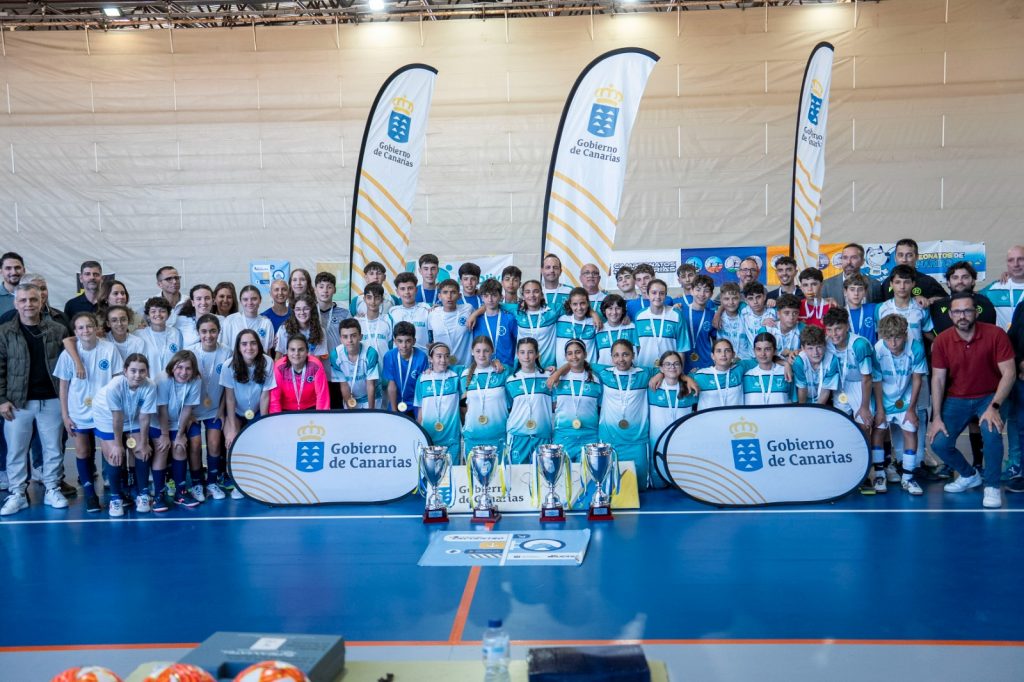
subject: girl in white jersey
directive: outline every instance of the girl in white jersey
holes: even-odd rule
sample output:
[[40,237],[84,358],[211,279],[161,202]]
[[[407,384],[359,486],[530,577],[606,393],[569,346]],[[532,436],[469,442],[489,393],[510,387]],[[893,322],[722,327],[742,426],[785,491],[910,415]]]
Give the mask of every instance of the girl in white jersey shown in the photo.
[[251,285],[247,285],[241,289],[239,296],[241,307],[240,311],[226,317],[222,326],[221,343],[227,347],[233,347],[238,334],[245,329],[251,329],[257,333],[264,348],[271,348],[275,336],[272,322],[266,317],[259,314],[259,309],[262,298],[259,289]]
[[183,345],[182,336],[179,330],[167,324],[172,308],[169,302],[162,297],[151,297],[145,303],[145,311],[148,321],[148,326],[135,332],[135,336],[141,340],[145,346],[145,350],[155,381],[164,377],[164,369],[171,357],[182,349]]
[[538,365],[538,343],[536,338],[530,337],[518,339],[516,355],[520,369],[506,380],[505,388],[511,406],[507,427],[506,441],[511,465],[532,462],[532,454],[539,444],[551,442],[553,422],[551,389],[547,386],[548,373]]
[[312,295],[304,294],[297,297],[291,307],[291,313],[281,326],[277,338],[275,359],[286,356],[287,340],[294,335],[301,335],[308,341],[310,354],[317,356],[325,367],[329,364],[329,348],[327,344],[325,331],[321,325],[318,306]]
[[600,312],[607,322],[604,326],[596,335],[597,355],[597,364],[604,365],[612,365],[611,354],[611,346],[620,339],[630,340],[635,349],[638,345],[637,331],[633,322],[626,316],[626,302],[619,294],[610,294],[600,303]]
[[675,351],[665,351],[658,360],[659,371],[663,378],[658,388],[648,388],[648,395],[650,426],[650,444],[655,474],[652,481],[657,487],[663,482],[667,484],[668,478],[659,459],[656,446],[667,428],[677,420],[692,413],[697,401],[697,395],[691,388],[682,374],[684,363],[681,354]]
[[596,327],[592,318],[593,311],[590,305],[589,295],[585,289],[578,287],[571,291],[556,325],[556,365],[560,366],[566,363],[565,349],[567,341],[571,339],[580,340],[584,345],[587,362],[596,362],[597,358]]
[[538,356],[537,362],[542,369],[552,368],[556,366],[556,356],[555,349],[558,321],[561,313],[548,307],[539,280],[529,280],[522,285],[522,297],[516,317],[519,339],[532,338],[536,340]]
[[620,461],[632,461],[635,467],[638,489],[643,490],[650,486],[649,407],[647,397],[648,384],[654,373],[653,368],[634,366],[635,352],[632,343],[624,339],[616,342],[612,348],[613,366],[599,368],[598,377],[603,385],[599,426],[599,439],[615,446]]
[[[217,315],[207,314],[198,318],[197,326],[200,342],[189,348],[197,357],[201,387],[200,405],[196,408],[194,416],[198,424],[205,428],[207,452],[206,494],[217,500],[224,499],[226,495],[219,485],[220,476],[223,471],[224,439],[223,435],[224,405],[224,388],[219,381],[223,372],[230,371],[231,351],[219,343],[220,325]],[[194,480],[201,475],[202,449],[201,435],[189,438],[189,457]]]
[[[190,289],[189,298],[182,307],[175,321],[175,326],[181,334],[184,349],[199,344],[200,340],[197,328],[197,322],[202,316],[215,313],[213,290],[210,286],[203,284],[197,284]],[[218,316],[218,324],[223,319]]]
[[435,343],[430,346],[428,353],[431,368],[421,373],[417,383],[414,404],[419,408],[418,419],[430,435],[433,445],[446,446],[451,457],[453,465],[460,463],[461,424],[460,419],[460,393],[459,378],[463,368],[459,365],[449,369],[450,350],[445,343]]
[[[190,351],[179,351],[170,359],[165,369],[165,377],[157,383],[158,394],[157,403],[159,412],[158,425],[150,427],[149,435],[154,445],[154,457],[152,470],[154,487],[153,511],[163,512],[168,510],[165,487],[168,461],[170,456],[171,473],[175,484],[174,504],[191,508],[205,499],[200,480],[196,480],[196,471],[191,489],[187,488],[188,443],[190,438],[201,436],[200,424],[193,419],[194,412],[201,402],[201,384],[196,356]],[[139,484],[144,487],[147,481],[139,476]]]
[[757,364],[746,371],[743,376],[744,405],[771,405],[792,403],[793,383],[786,378],[786,368],[777,355],[777,344],[775,336],[769,332],[761,332],[754,337],[753,342],[754,353]]
[[[274,372],[272,359],[266,355],[257,333],[252,330],[245,330],[237,336],[229,364],[224,366],[220,374],[220,384],[224,389],[224,450],[230,449],[242,428],[251,421],[269,413],[269,392],[276,387],[276,376]],[[239,499],[243,497],[224,467],[217,485],[229,492],[232,499]]]
[[712,357],[714,364],[710,367],[693,370],[690,375],[699,388],[698,411],[715,407],[744,405],[743,375],[750,369],[758,365],[756,360],[737,360],[732,342],[727,339],[720,338],[713,344]]
[[569,339],[560,350],[567,364],[547,382],[554,385],[555,405],[553,442],[564,447],[573,462],[579,462],[583,448],[586,444],[598,442],[599,410],[603,389],[589,360],[589,352],[583,340]]
[[488,336],[482,335],[474,339],[471,347],[472,361],[469,367],[462,372],[460,379],[460,389],[466,401],[465,424],[463,430],[463,452],[467,455],[476,445],[491,445],[501,449],[505,439],[509,411],[506,399],[505,384],[511,368],[503,367],[500,371],[492,366],[493,344]]

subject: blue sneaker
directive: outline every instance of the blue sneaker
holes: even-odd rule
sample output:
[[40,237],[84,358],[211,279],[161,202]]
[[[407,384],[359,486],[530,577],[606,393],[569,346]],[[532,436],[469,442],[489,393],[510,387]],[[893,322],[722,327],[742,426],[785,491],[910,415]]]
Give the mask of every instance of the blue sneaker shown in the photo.
[[1018,464],[1016,465],[1012,465],[1006,468],[1002,475],[1002,482],[1008,482],[1016,478],[1020,478],[1022,475],[1022,467]]
[[1024,476],[1017,476],[1008,482],[1005,487],[1006,491],[1012,493],[1024,493]]
[[183,486],[178,488],[174,494],[174,501],[176,505],[188,508],[193,508],[201,504],[192,495],[190,490],[186,487]]
[[158,513],[164,513],[169,511],[169,506],[165,491],[160,491],[153,496],[151,504],[151,511]]

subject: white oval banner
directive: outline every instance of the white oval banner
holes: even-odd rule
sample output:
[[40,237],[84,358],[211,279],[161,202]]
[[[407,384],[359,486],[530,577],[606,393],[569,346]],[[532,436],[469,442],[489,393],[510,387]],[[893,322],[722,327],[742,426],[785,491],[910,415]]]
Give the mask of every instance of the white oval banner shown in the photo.
[[240,490],[249,497],[271,505],[304,505],[330,503],[391,501],[414,491],[417,486],[416,450],[419,444],[429,444],[430,440],[425,431],[411,419],[384,411],[358,411],[304,412],[281,413],[264,417],[246,426],[235,440],[229,456],[229,470]]
[[838,498],[856,489],[866,476],[871,461],[867,438],[850,418],[832,407],[813,405],[778,405],[714,408],[686,416],[669,427],[662,436],[658,447],[672,482],[687,494],[701,501],[720,506],[757,506],[774,504],[820,502]]

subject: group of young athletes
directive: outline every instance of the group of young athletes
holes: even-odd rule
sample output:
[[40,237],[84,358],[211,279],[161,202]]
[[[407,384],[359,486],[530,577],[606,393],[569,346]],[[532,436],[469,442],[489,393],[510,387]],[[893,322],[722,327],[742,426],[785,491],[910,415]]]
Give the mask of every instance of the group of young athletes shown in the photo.
[[[739,405],[830,404],[850,415],[870,435],[874,467],[866,489],[883,493],[892,482],[914,496],[923,492],[913,474],[923,460],[929,371],[924,342],[933,335],[932,319],[917,290],[915,268],[901,264],[891,274],[889,300],[869,304],[871,283],[860,273],[842,278],[843,300],[822,296],[823,272],[811,267],[797,274],[795,260],[781,257],[774,265],[783,285],[769,295],[748,259],[737,283],[716,284],[686,263],[675,274],[682,295],[668,297],[669,286],[648,264],[616,271],[618,293],[601,292],[598,266],[584,265],[576,288],[562,283],[562,264],[554,254],[544,257],[541,279],[524,281],[514,265],[481,282],[480,267],[466,262],[454,277],[438,282],[439,258],[429,253],[419,257],[417,271],[398,273],[389,284],[384,266],[373,261],[364,265],[365,286],[348,308],[335,304],[335,276],[298,270],[270,287],[271,305],[264,310],[259,288],[197,284],[175,305],[163,295],[146,300],[138,320],[122,282],[106,282],[95,312],[76,313],[56,368],[65,427],[73,440],[88,511],[102,510],[94,487],[96,443],[100,447],[110,516],[123,516],[126,504],[141,513],[167,511],[171,504],[193,507],[208,498],[242,497],[227,473],[226,452],[247,422],[281,411],[386,409],[419,421],[435,444],[448,446],[456,462],[478,444],[498,445],[514,463],[529,462],[538,444],[559,443],[577,461],[584,444],[601,441],[614,445],[621,460],[634,463],[640,490],[667,485],[653,465],[654,447],[667,425],[695,410]],[[158,283],[172,271],[168,266],[157,273]]]

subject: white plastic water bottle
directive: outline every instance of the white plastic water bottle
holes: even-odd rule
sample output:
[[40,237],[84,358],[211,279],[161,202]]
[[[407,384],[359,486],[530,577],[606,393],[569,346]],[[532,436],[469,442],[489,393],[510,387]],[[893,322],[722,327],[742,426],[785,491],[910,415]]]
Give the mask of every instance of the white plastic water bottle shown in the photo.
[[485,667],[484,682],[509,682],[510,639],[508,634],[502,627],[502,619],[493,619],[488,621],[488,628],[484,631],[482,644],[483,660]]

